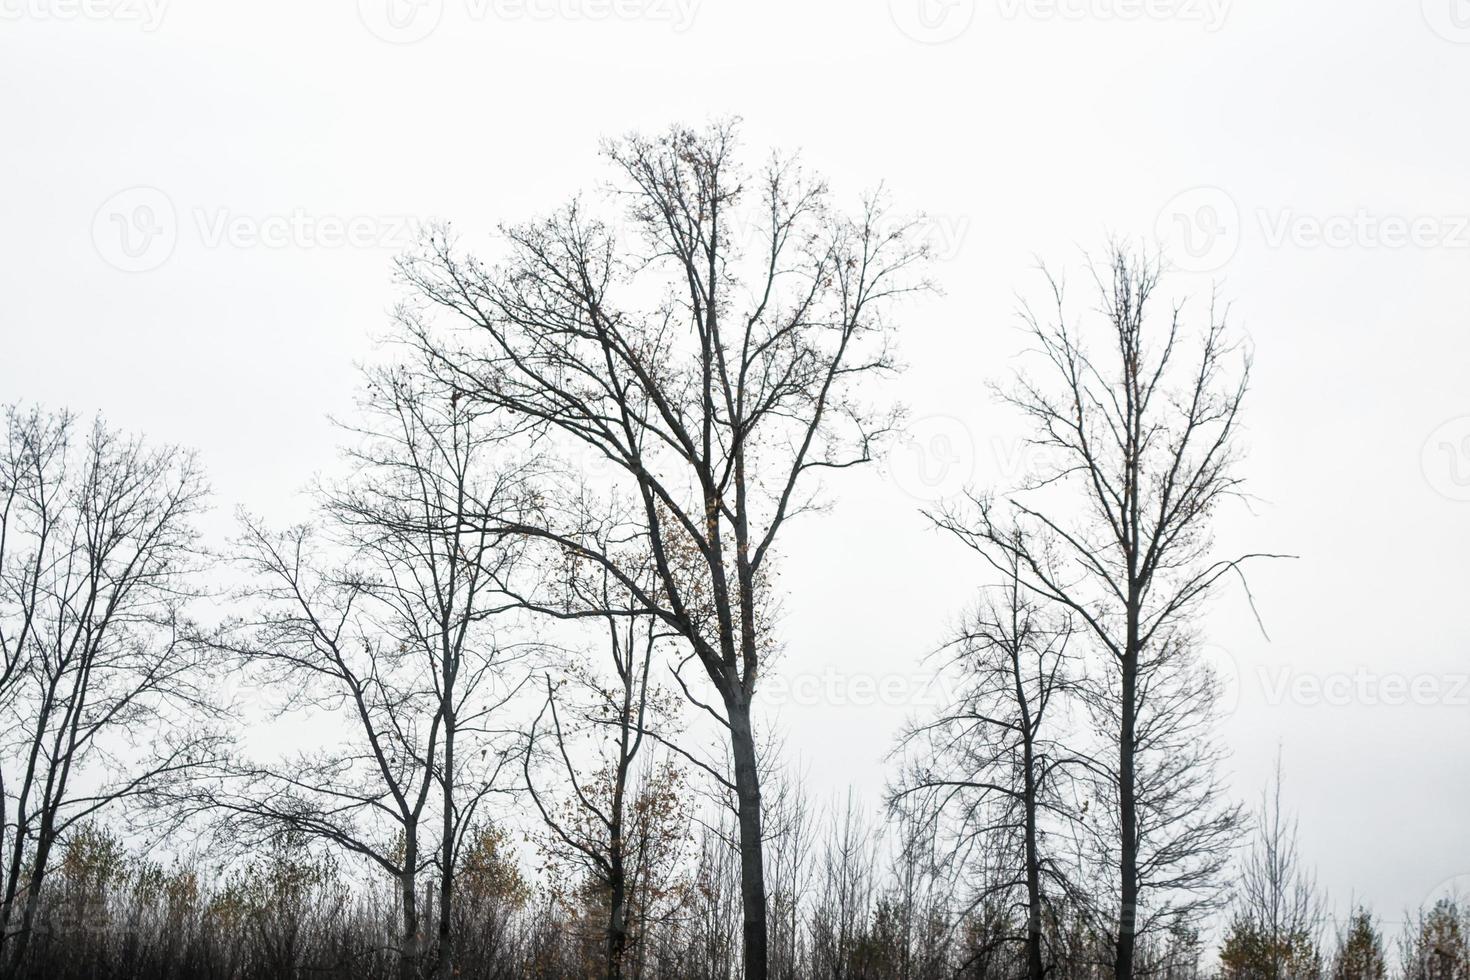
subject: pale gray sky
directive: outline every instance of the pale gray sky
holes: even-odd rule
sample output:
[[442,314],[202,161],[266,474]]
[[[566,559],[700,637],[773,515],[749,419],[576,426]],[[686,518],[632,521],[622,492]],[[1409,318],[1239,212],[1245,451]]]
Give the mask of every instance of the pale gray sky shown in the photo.
[[779,720],[821,795],[851,784],[876,801],[887,747],[910,704],[865,705],[851,678],[911,677],[980,581],[976,563],[923,526],[918,499],[1007,478],[1018,464],[1014,422],[988,400],[982,382],[1008,373],[1020,340],[1012,313],[1036,255],[1076,270],[1079,247],[1098,247],[1108,232],[1170,241],[1187,291],[1218,278],[1257,354],[1246,472],[1262,504],[1221,518],[1221,543],[1302,555],[1256,572],[1251,582],[1272,641],[1263,640],[1241,595],[1227,591],[1210,617],[1213,658],[1237,679],[1225,733],[1237,792],[1253,800],[1281,740],[1308,856],[1340,909],[1355,894],[1391,920],[1456,875],[1470,876],[1470,617],[1470,195],[1465,98],[1470,89],[1470,4],[1456,0],[864,0],[824,3],[756,0],[0,0],[0,397],[105,411],[116,424],[201,449],[224,516],[237,504],[285,516],[294,490],[330,460],[335,438],[325,416],[350,406],[354,361],[389,324],[391,260],[417,218],[451,218],[468,237],[544,210],[605,176],[595,155],[598,137],[738,112],[749,144],[799,148],[847,194],[885,180],[901,205],[930,211],[944,296],[913,310],[902,339],[911,370],[894,388],[920,422],[889,468],[843,482],[837,511],[793,528],[787,547],[787,679],[817,678],[817,704],[786,704]]

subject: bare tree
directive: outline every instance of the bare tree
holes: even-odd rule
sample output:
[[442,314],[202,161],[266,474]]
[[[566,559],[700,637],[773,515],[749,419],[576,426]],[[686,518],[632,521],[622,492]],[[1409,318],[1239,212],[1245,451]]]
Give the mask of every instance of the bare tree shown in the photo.
[[1287,818],[1282,808],[1282,761],[1279,751],[1273,782],[1263,793],[1253,841],[1236,887],[1234,909],[1220,955],[1225,977],[1255,980],[1316,980],[1323,971],[1320,934],[1326,910],[1313,874],[1303,866],[1299,852],[1296,820]]
[[866,932],[876,891],[877,837],[850,789],[840,810],[835,804],[828,813],[825,848],[821,860],[811,918],[811,977],[835,979],[865,974]]
[[501,727],[500,712],[519,684],[510,672],[523,653],[495,632],[494,618],[515,606],[498,589],[514,575],[519,540],[485,529],[487,513],[515,521],[528,505],[521,467],[493,457],[499,435],[480,410],[452,393],[414,385],[395,369],[369,378],[367,422],[355,431],[362,442],[347,454],[356,476],[321,495],[326,532],[303,526],[276,534],[247,519],[240,551],[257,584],[250,591],[262,604],[258,618],[235,626],[227,643],[266,688],[290,693],[278,716],[290,721],[298,708],[323,713],[339,737],[277,765],[236,763],[202,803],[232,815],[229,826],[256,832],[249,840],[300,832],[369,860],[397,881],[401,915],[400,966],[403,977],[417,976],[427,956],[418,884],[424,870],[437,866],[439,881],[437,932],[433,969],[440,978],[453,975],[454,870],[485,797],[501,788],[498,778],[511,755],[512,727]]
[[[627,972],[630,939],[640,941],[666,883],[655,879],[673,877],[680,841],[691,817],[680,799],[681,774],[673,765],[646,762],[645,742],[659,736],[652,727],[671,714],[672,705],[649,677],[662,635],[657,621],[645,616],[621,614],[628,604],[605,570],[597,594],[585,597],[602,609],[611,677],[591,664],[573,661],[560,684],[547,675],[545,703],[527,732],[523,761],[524,783],[549,833],[546,843],[553,855],[587,873],[606,901],[604,976],[618,980]],[[557,772],[563,802],[538,786],[532,765],[539,758]],[[592,752],[579,752],[579,743],[589,739],[597,746]]]
[[1008,580],[988,595],[954,641],[946,646],[957,682],[954,700],[935,717],[911,725],[901,736],[898,750],[908,757],[907,768],[889,798],[892,807],[935,825],[946,823],[952,869],[958,876],[981,870],[968,907],[998,902],[1026,909],[1023,944],[1028,978],[1038,980],[1047,972],[1043,919],[1051,898],[1069,887],[1059,849],[1050,847],[1044,837],[1075,837],[1077,813],[1064,779],[1089,761],[1065,746],[1064,700],[1075,685],[1068,643],[1073,633],[1070,616],[1052,614],[1022,586],[1015,554],[1026,546],[1020,542],[1004,558],[1010,562]]
[[[421,301],[403,320],[447,380],[475,400],[497,407],[609,465],[635,511],[640,538],[624,553],[576,522],[552,519],[518,528],[573,558],[601,565],[635,596],[639,606],[687,642],[720,703],[708,708],[729,737],[741,850],[744,969],[751,980],[767,977],[767,917],[757,742],[752,709],[774,640],[769,585],[779,533],[789,519],[816,506],[819,473],[869,461],[874,439],[889,428],[893,416],[867,408],[854,390],[858,382],[893,370],[884,313],[895,299],[923,285],[913,277],[926,253],[911,224],[889,221],[877,200],[869,200],[854,219],[831,210],[824,185],[781,157],[752,174],[739,163],[733,123],[698,131],[678,126],[656,139],[632,137],[606,146],[631,229],[626,235],[576,201],[545,221],[504,229],[510,254],[495,268],[462,256],[440,235],[400,267]],[[433,330],[433,310],[447,311],[470,329],[469,344]],[[656,584],[648,589],[638,576],[645,555],[652,555]]]
[[1156,320],[1152,303],[1161,264],[1116,247],[1094,277],[1101,300],[1101,355],[1088,348],[1067,307],[1062,283],[1047,275],[1055,314],[1048,320],[1026,307],[1023,316],[1046,382],[1021,374],[1017,387],[1001,394],[1031,422],[1031,443],[1046,467],[1002,504],[985,495],[936,515],[938,522],[991,561],[1004,574],[1014,566],[1028,592],[1068,610],[1104,659],[1092,703],[1115,752],[1099,787],[1102,858],[1113,883],[1110,914],[1115,976],[1132,978],[1136,940],[1142,931],[1200,914],[1219,901],[1219,880],[1241,824],[1238,808],[1222,804],[1209,721],[1218,686],[1199,665],[1190,624],[1213,587],[1253,555],[1221,558],[1214,554],[1209,521],[1219,506],[1242,493],[1237,467],[1240,410],[1250,373],[1248,357],[1232,381],[1226,363],[1232,352],[1223,313],[1211,302],[1198,344],[1191,354],[1181,305]]
[[0,803],[3,807],[3,863],[0,868],[0,969],[12,976],[22,964],[57,842],[88,818],[180,782],[220,751],[222,738],[209,724],[216,710],[208,694],[204,650],[186,616],[186,605],[197,594],[193,576],[201,556],[193,523],[207,491],[193,456],[174,447],[155,449],[107,429],[100,420],[80,437],[72,415],[8,407],[5,412],[5,443],[0,449],[0,703],[4,740],[0,747]]
[[880,902],[874,930],[890,962],[883,975],[905,980],[953,975],[951,960],[953,932],[951,925],[955,877],[946,871],[947,853],[932,820],[915,812],[915,808],[902,808],[891,814],[894,833],[887,894]]
[[771,927],[771,975],[779,980],[798,980],[809,975],[811,967],[807,957],[806,926],[813,893],[814,857],[817,832],[815,817],[804,790],[805,775],[782,771],[763,782],[764,828],[766,833]]

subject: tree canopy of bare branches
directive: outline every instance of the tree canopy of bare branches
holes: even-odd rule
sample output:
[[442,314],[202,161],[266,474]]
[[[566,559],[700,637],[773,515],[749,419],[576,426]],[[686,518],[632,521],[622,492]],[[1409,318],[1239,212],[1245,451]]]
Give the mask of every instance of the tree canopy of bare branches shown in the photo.
[[[558,514],[515,528],[574,560],[606,568],[634,597],[638,612],[655,617],[688,644],[718,700],[719,724],[728,732],[740,829],[745,976],[755,980],[767,977],[767,931],[759,777],[751,707],[776,647],[769,592],[779,533],[791,518],[820,504],[818,475],[866,462],[894,416],[867,405],[857,383],[893,371],[889,316],[895,300],[920,287],[925,250],[911,223],[889,219],[879,198],[869,198],[853,217],[835,210],[823,183],[780,156],[753,170],[742,166],[733,123],[699,130],[679,126],[656,138],[631,137],[605,146],[616,177],[610,199],[621,214],[602,215],[580,200],[541,220],[504,229],[508,254],[492,265],[464,255],[444,235],[434,235],[400,269],[418,299],[402,316],[409,333],[433,358],[438,374],[471,399],[509,414],[578,456],[600,460],[614,473],[633,534],[611,545],[580,513]],[[650,557],[656,574],[651,586],[638,575]],[[438,312],[467,331],[444,332]]]
[[1079,818],[1068,779],[1089,761],[1069,746],[1065,699],[1076,689],[1077,654],[1067,649],[1073,633],[1070,616],[1026,594],[1012,553],[1009,579],[990,590],[945,651],[955,682],[955,697],[933,717],[920,718],[902,733],[897,750],[906,767],[889,797],[892,807],[930,825],[947,844],[952,872],[970,885],[966,908],[972,910],[990,903],[1025,908],[1025,932],[1017,938],[1024,946],[1028,978],[1038,980],[1048,971],[1043,919],[1071,889],[1065,863]]
[[487,528],[486,514],[518,521],[528,505],[523,468],[496,454],[498,433],[481,410],[444,389],[423,386],[395,368],[369,376],[366,418],[353,433],[360,441],[347,453],[355,475],[320,492],[322,527],[300,526],[276,533],[247,518],[239,550],[260,612],[229,629],[220,642],[264,688],[287,692],[275,714],[288,720],[304,709],[314,715],[315,745],[280,763],[233,762],[201,796],[203,806],[232,816],[227,825],[251,839],[271,840],[284,833],[304,834],[366,859],[399,882],[402,920],[400,960],[405,976],[417,976],[425,953],[417,882],[426,868],[438,868],[440,909],[434,975],[452,976],[454,939],[451,934],[454,873],[488,794],[507,789],[498,779],[512,754],[513,733],[498,713],[520,684],[511,671],[522,658],[520,644],[496,633],[495,619],[515,606],[500,589],[514,579],[520,540]]
[[1222,803],[1210,725],[1218,684],[1197,661],[1196,616],[1215,585],[1257,555],[1217,556],[1210,521],[1221,505],[1242,495],[1239,432],[1250,358],[1231,371],[1234,352],[1223,310],[1212,302],[1204,311],[1201,330],[1189,330],[1183,305],[1160,311],[1155,294],[1163,272],[1160,261],[1117,246],[1093,272],[1099,303],[1095,325],[1079,326],[1060,281],[1049,275],[1051,312],[1023,311],[1038,375],[1023,371],[1003,399],[1026,417],[1042,468],[1004,500],[984,493],[933,515],[938,524],[985,557],[1003,574],[1015,567],[1027,592],[1069,613],[1102,658],[1090,695],[1094,716],[1113,745],[1112,761],[1098,770],[1097,854],[1109,870],[1115,976],[1133,977],[1136,937],[1142,932],[1181,923],[1219,903],[1219,880],[1241,825],[1239,809]]
[[83,429],[70,414],[7,407],[0,456],[0,762],[0,849],[0,969],[8,976],[18,969],[34,927],[37,905],[59,841],[90,817],[157,793],[213,759],[222,737],[210,724],[216,713],[197,636],[186,615],[198,588],[191,576],[201,557],[194,523],[207,491],[193,456],[174,447],[150,448],[97,422]]

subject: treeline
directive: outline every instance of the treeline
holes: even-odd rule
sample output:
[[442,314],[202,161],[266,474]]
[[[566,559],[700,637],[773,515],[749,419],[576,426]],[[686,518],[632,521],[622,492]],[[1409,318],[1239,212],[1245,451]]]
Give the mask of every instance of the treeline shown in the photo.
[[[226,872],[196,859],[162,865],[134,854],[122,840],[90,827],[72,836],[46,893],[39,934],[20,976],[77,980],[85,978],[391,978],[401,974],[393,949],[398,910],[394,893],[345,873],[331,857],[287,838]],[[1017,911],[996,907],[968,911],[910,856],[879,866],[870,833],[850,809],[825,826],[820,845],[794,880],[803,893],[773,892],[773,975],[788,980],[939,980],[954,977],[1011,977],[1026,971],[1015,937],[1024,930]],[[1448,896],[1417,912],[1387,939],[1371,912],[1359,907],[1338,929],[1322,918],[1275,946],[1262,931],[1235,926],[1216,968],[1197,935],[1175,935],[1145,953],[1150,976],[1181,979],[1214,976],[1244,980],[1271,976],[1307,980],[1449,980],[1470,971],[1470,905]],[[492,978],[577,978],[601,975],[605,940],[601,924],[607,897],[591,889],[556,896],[532,883],[510,852],[503,832],[485,832],[461,873],[462,898],[455,911],[459,975]],[[692,849],[691,863],[661,883],[657,917],[635,917],[626,975],[651,980],[724,980],[739,976],[739,939],[732,928],[738,883],[728,841],[707,830]],[[1048,948],[1066,950],[1051,973],[1065,980],[1108,976],[1106,944],[1062,916],[1047,920]]]
[[[93,829],[74,835],[46,893],[38,933],[20,976],[49,978],[228,977],[388,978],[401,976],[397,947],[398,899],[394,892],[345,872],[332,857],[285,839],[224,873],[195,860],[159,865],[131,853],[123,841]],[[849,811],[834,822],[799,874],[802,895],[773,890],[773,977],[875,979],[1013,976],[1026,968],[1011,937],[1025,926],[1013,912],[994,906],[955,917],[957,905],[930,880],[915,892],[916,866],[877,867],[871,834]],[[600,976],[605,968],[605,895],[590,887],[558,894],[532,884],[509,853],[503,836],[491,830],[460,874],[461,897],[454,911],[458,975],[491,978],[575,978]],[[699,834],[688,863],[659,884],[654,916],[634,915],[624,971],[628,977],[709,980],[739,977],[738,876],[728,840],[715,829]],[[1051,941],[1071,954],[1053,973],[1060,978],[1100,977],[1107,947],[1066,921],[1048,922]],[[1201,977],[1203,951],[1195,938],[1184,935],[1146,952],[1152,976]]]
[[[973,488],[926,516],[975,558],[977,600],[933,657],[946,702],[911,720],[894,746],[882,829],[852,809],[820,819],[786,770],[760,709],[761,682],[782,670],[780,558],[788,523],[822,509],[846,469],[872,462],[903,425],[903,411],[880,400],[899,317],[930,291],[923,219],[894,217],[879,196],[846,210],[792,157],[745,167],[733,123],[608,142],[612,190],[502,232],[494,260],[481,260],[438,230],[397,265],[404,293],[389,360],[365,370],[359,408],[342,424],[345,465],[313,486],[309,519],[288,527],[242,512],[228,542],[202,539],[205,481],[192,455],[39,409],[9,408],[0,464],[0,980],[16,977],[844,977],[1194,977],[1209,969],[1204,930],[1228,911],[1220,968],[1233,977],[1379,976],[1381,942],[1361,917],[1336,954],[1321,936],[1321,906],[1274,794],[1259,814],[1248,859],[1236,862],[1253,822],[1223,791],[1212,715],[1220,684],[1199,658],[1203,606],[1269,553],[1219,553],[1210,532],[1215,515],[1244,494],[1239,436],[1250,363],[1216,304],[1161,299],[1162,260],[1119,245],[1090,265],[1085,304],[1047,274],[1038,305],[1022,307],[1027,365],[997,391],[1029,426],[1033,465],[1013,487]],[[1460,912],[1430,909],[1436,964]]]

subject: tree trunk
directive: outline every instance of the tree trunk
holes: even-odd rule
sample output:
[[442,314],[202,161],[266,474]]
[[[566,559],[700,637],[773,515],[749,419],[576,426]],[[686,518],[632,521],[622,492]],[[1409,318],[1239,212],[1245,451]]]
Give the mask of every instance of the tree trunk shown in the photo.
[[741,888],[743,924],[744,980],[768,980],[766,893],[764,881],[761,800],[755,746],[748,704],[738,703],[730,706],[729,714],[732,754],[734,759],[741,866]]
[[610,914],[607,941],[607,953],[606,976],[607,980],[621,980],[623,973],[623,963],[627,945],[626,896],[626,882],[620,868],[615,867],[611,883]]
[[400,980],[414,980],[418,977],[421,952],[421,940],[416,888],[416,878],[417,855],[411,834],[405,851],[404,864],[400,880],[402,908],[402,937],[400,946],[399,967]]
[[1120,845],[1120,904],[1115,961],[1115,980],[1132,980],[1137,919],[1137,824],[1134,771],[1136,708],[1137,655],[1131,643],[1130,650],[1122,665],[1122,705],[1119,741],[1119,809],[1121,840]]
[[32,933],[36,913],[39,907],[41,887],[48,866],[50,853],[56,836],[51,812],[47,810],[43,814],[37,840],[37,845],[27,877],[19,925],[13,937],[4,973],[5,977],[19,976]]
[[[438,980],[448,980],[453,974],[453,942],[451,917],[452,911],[452,876],[445,874],[441,876],[439,900],[440,904],[437,933],[437,948],[435,968],[435,975]],[[448,855],[452,860],[452,851]]]
[[1025,852],[1027,897],[1028,903],[1026,949],[1028,980],[1042,980],[1043,975],[1040,865],[1037,838],[1037,792],[1034,769],[1033,750],[1030,739],[1028,719],[1024,759]]
[[[454,951],[452,930],[454,863],[455,736],[456,732],[455,719],[452,711],[447,711],[445,719],[445,765],[443,781],[444,799],[440,847],[441,874],[440,878],[436,957],[434,973],[437,980],[448,980],[453,974]],[[447,694],[453,687],[446,682],[445,689]]]

